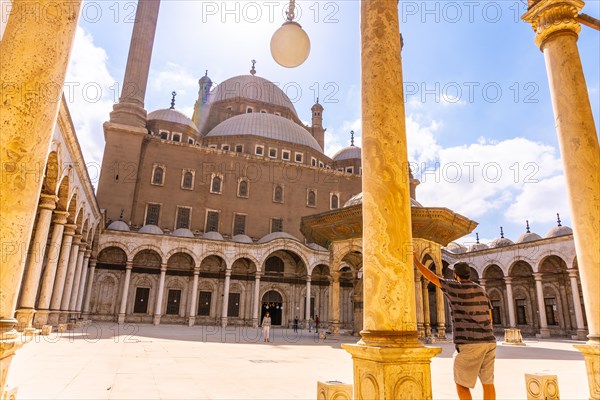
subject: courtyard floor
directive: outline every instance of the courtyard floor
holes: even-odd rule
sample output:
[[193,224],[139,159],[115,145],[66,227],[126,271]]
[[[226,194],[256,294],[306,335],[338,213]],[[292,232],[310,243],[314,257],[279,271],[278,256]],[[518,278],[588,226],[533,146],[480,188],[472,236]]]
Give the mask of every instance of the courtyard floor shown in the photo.
[[[336,380],[352,384],[352,358],[339,344],[357,342],[355,337],[342,336],[339,340],[319,340],[315,334],[304,331],[297,335],[290,330],[272,328],[270,343],[263,343],[258,330],[251,328],[234,328],[170,326],[94,324],[73,331],[44,337],[38,336],[18,351],[13,361],[8,380],[9,387],[18,386],[18,399],[316,399],[316,381]],[[579,342],[568,340],[526,340],[527,346],[510,346],[498,345],[495,380],[498,399],[526,399],[524,374],[545,371],[558,376],[561,399],[587,399],[589,395],[583,357],[572,345]],[[433,399],[456,399],[452,370],[452,355],[455,347],[450,343],[434,344],[444,351],[432,360]],[[474,391],[474,398],[482,398],[479,382]]]

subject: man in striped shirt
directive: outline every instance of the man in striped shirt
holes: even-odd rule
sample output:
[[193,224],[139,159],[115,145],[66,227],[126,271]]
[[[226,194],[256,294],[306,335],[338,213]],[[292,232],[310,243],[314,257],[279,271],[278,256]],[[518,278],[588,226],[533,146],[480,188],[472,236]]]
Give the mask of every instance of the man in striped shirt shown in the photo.
[[495,400],[496,396],[494,384],[494,364],[496,349],[496,339],[493,333],[491,310],[491,303],[484,289],[479,285],[469,280],[470,276],[470,267],[464,263],[454,265],[454,279],[446,279],[439,277],[427,268],[415,257],[414,260],[415,264],[424,277],[442,290],[450,304],[453,327],[453,339],[456,350],[454,357],[454,376],[458,395],[460,400],[468,400],[472,399],[470,388],[474,388],[478,377],[482,383],[484,395],[484,400]]

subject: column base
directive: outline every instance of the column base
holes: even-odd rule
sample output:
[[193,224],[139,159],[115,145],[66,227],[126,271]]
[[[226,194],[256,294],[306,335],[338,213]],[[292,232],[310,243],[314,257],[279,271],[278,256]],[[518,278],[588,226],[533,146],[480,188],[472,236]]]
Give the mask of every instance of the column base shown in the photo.
[[343,348],[351,354],[353,359],[354,391],[354,399],[421,399],[428,400],[432,399],[432,387],[430,366],[431,358],[441,352],[442,348],[428,348],[411,341],[404,346],[382,347],[360,344],[341,344]]
[[550,330],[547,328],[540,328],[539,338],[550,338]]
[[138,105],[127,103],[118,103],[113,105],[113,110],[110,114],[110,122],[139,127],[140,128],[145,128],[146,126],[147,111],[142,107]]
[[195,316],[191,316],[189,317],[188,318],[188,326],[190,327],[194,326],[195,322]]
[[153,325],[157,326],[160,325],[161,315],[154,315],[153,320]]
[[583,341],[587,340],[587,331],[584,329],[578,329],[576,332],[575,339],[578,340],[583,340]]
[[340,323],[335,321],[333,323],[332,321],[330,325],[331,333],[334,335],[339,336],[340,330]]
[[20,309],[16,311],[15,319],[16,318],[18,322],[15,329],[19,332],[23,332],[28,328],[32,328],[33,321],[35,309]]
[[438,326],[438,330],[437,337],[439,339],[446,339],[446,331],[445,326]]
[[120,324],[124,324],[125,322],[125,316],[127,315],[123,314],[118,314],[117,323]]
[[259,322],[258,323],[258,318],[253,318],[252,321],[252,327],[254,328],[258,328]]
[[60,315],[60,311],[51,310],[49,313],[47,320],[47,324],[53,325],[55,326],[59,324]]
[[221,327],[223,328],[227,327],[228,322],[228,318],[226,317],[221,317]]
[[61,309],[59,316],[58,322],[61,324],[65,324],[69,322],[69,312],[67,311],[62,311]]
[[37,310],[34,316],[33,325],[39,327],[43,326],[48,324],[48,320],[50,311],[48,310]]
[[430,337],[432,333],[431,328],[429,324],[425,324],[424,327],[425,337]]
[[590,341],[586,344],[574,345],[574,347],[582,353],[585,361],[588,384],[590,392],[590,400],[600,400],[600,374],[598,373],[600,370],[600,342],[592,342]]

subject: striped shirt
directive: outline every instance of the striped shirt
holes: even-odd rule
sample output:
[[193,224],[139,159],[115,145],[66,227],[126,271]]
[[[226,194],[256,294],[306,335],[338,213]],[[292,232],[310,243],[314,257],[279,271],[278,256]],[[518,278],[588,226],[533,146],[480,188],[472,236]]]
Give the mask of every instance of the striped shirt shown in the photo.
[[448,300],[450,304],[453,327],[453,339],[455,344],[481,343],[488,342],[496,342],[489,310],[493,308],[484,288],[473,282],[466,280],[459,282],[455,280],[440,278],[441,288]]

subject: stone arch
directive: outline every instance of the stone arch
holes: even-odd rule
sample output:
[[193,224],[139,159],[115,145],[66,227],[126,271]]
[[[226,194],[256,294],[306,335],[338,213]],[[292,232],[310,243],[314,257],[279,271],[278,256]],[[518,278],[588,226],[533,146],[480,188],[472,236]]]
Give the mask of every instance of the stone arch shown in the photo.
[[68,218],[69,223],[74,223],[76,217],[79,210],[78,202],[79,202],[78,196],[79,188],[77,187],[73,187],[73,182],[70,175],[69,177],[69,184],[72,188],[72,192],[69,196],[67,202],[67,210],[69,213],[69,220]]
[[162,263],[165,258],[163,253],[161,249],[157,246],[150,244],[144,244],[135,248],[130,252],[132,255],[132,260],[134,259],[137,254],[145,250],[150,250],[158,254]]
[[191,257],[193,262],[194,266],[199,265],[199,261],[197,255],[192,251],[187,248],[183,247],[172,248],[168,253],[165,254],[164,259],[168,260],[174,255],[178,253],[182,253],[186,254]]
[[58,156],[56,151],[51,151],[48,156],[46,164],[43,183],[42,188],[42,193],[53,195],[57,193],[58,188],[59,174],[59,169]]
[[266,255],[265,260],[273,253],[279,251],[284,251],[293,254],[302,260],[305,266],[306,271],[308,271],[309,262],[305,254],[306,249],[310,249],[296,241],[297,240],[279,238],[269,242],[269,246],[264,250],[266,250],[264,254],[268,254]]
[[252,259],[245,257],[239,257],[232,263],[231,268],[232,272],[232,276],[236,275],[236,276],[240,277],[245,275],[254,278],[255,274],[257,271],[257,264]]
[[218,254],[211,254],[204,257],[200,263],[200,272],[217,273],[222,274],[224,279],[224,274],[227,267],[226,259]]
[[106,242],[99,245],[97,250],[98,254],[98,259],[101,252],[106,249],[111,247],[115,247],[121,249],[125,255],[127,262],[130,258],[131,253],[130,251],[127,247],[120,242],[112,241],[110,242]]
[[154,249],[148,248],[140,249],[136,252],[135,252],[132,260],[133,268],[154,269],[160,269],[162,262],[162,258],[160,254]]
[[558,274],[566,272],[567,266],[565,259],[554,253],[547,255],[541,259],[538,265],[537,270],[545,274]]
[[524,260],[520,259],[516,260],[510,265],[509,270],[509,277],[531,277],[533,273],[533,268],[531,264]]
[[483,269],[482,278],[488,280],[503,279],[504,277],[504,272],[500,266],[496,263],[490,263]]
[[180,251],[181,252],[176,252],[170,255],[170,256],[167,260],[167,270],[190,271],[194,269],[196,264],[194,258],[188,252]]
[[97,257],[97,263],[100,264],[114,265],[125,266],[127,262],[128,258],[126,251],[118,244],[107,243],[104,247],[99,250]]
[[[284,268],[288,265],[292,267],[284,269],[284,275],[306,276],[308,273],[308,264],[306,259],[303,254],[291,249],[284,247],[277,247],[268,252],[264,260],[261,270],[266,273],[266,264],[270,257],[276,256],[284,262]],[[293,270],[289,270],[292,268],[293,266]]]
[[247,252],[242,252],[237,254],[236,255],[231,264],[232,266],[236,263],[235,262],[241,259],[245,259],[253,263],[255,267],[255,272],[259,271],[259,269],[262,263],[261,263],[257,257]]
[[[287,314],[291,311],[287,309],[292,305],[288,300],[284,290],[274,285],[270,285],[265,288],[261,288],[260,299],[260,303],[262,304],[260,318],[262,320],[266,312],[270,312],[273,325],[285,325],[287,320]],[[278,306],[279,304],[284,307],[281,309],[273,308]],[[274,295],[273,293],[277,294],[278,296]]]
[[57,209],[59,211],[68,211],[69,190],[70,190],[69,184],[69,180],[68,176],[63,176],[58,184],[57,189],[57,198],[58,196]]

